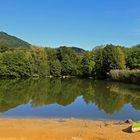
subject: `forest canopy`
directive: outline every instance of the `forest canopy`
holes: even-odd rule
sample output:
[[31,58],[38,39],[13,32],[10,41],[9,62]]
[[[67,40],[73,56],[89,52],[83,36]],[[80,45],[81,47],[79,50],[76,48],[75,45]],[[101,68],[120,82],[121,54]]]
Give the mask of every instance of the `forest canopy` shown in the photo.
[[29,48],[11,48],[0,46],[0,76],[6,78],[14,78],[19,77],[17,78],[32,77],[46,77],[51,75],[56,77],[63,76],[74,76],[91,77],[95,77],[99,79],[105,79],[108,77],[108,73],[112,70],[117,69],[121,70],[130,69],[130,70],[135,69],[140,69],[140,48],[126,48],[109,44],[104,47],[100,48],[96,48],[91,51],[85,51],[81,53],[77,53],[76,51],[71,48],[64,46],[65,47],[53,48],[33,46]]
[[[0,35],[0,76],[0,77],[5,78],[16,78],[39,77],[45,77],[52,76],[56,77],[65,76],[73,76],[88,77],[92,77],[98,79],[105,79],[109,77],[109,72],[113,70],[129,70],[140,69],[140,49],[139,45],[129,48],[122,46],[109,44],[100,46],[94,48],[90,51],[86,51],[83,49],[72,47],[62,46],[58,48],[54,48],[34,46],[19,39],[15,37],[8,35],[4,33],[0,33],[5,39],[2,39]],[[12,47],[9,45],[12,39],[14,39]],[[20,46],[19,47],[19,42],[25,44]],[[8,37],[7,43],[3,44],[2,42],[7,42],[5,41]],[[16,42],[18,42],[16,46]]]

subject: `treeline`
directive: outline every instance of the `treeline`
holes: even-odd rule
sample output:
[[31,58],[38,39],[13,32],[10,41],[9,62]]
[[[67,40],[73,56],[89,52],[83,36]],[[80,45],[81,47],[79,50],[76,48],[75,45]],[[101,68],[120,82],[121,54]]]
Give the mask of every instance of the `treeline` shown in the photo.
[[99,46],[90,51],[85,51],[72,48],[68,47],[51,48],[34,46],[21,48],[9,48],[5,46],[0,46],[0,77],[7,78],[15,78],[38,77],[45,77],[52,76],[56,77],[65,76],[74,76],[89,77],[93,77],[99,79],[105,79],[109,77],[109,72],[112,70],[116,69],[125,70],[140,69],[140,45],[130,48],[126,48],[121,46],[117,46],[110,44],[109,45]]

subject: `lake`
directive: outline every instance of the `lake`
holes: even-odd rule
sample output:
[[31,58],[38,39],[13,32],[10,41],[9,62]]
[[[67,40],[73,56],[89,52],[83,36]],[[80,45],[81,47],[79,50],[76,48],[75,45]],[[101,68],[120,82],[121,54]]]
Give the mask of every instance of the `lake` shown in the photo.
[[140,120],[140,86],[107,81],[96,81],[88,79],[30,79],[25,80],[0,80],[0,117],[32,117],[55,118],[65,118],[70,117],[92,119],[101,119],[124,120],[130,118],[134,120]]

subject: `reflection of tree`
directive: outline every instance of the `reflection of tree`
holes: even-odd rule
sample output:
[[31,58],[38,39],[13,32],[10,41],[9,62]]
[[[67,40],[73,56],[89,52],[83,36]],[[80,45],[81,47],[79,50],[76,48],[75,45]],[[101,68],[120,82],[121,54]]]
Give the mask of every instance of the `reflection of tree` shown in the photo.
[[139,109],[140,109],[140,102],[139,87],[134,85],[121,84],[112,82],[104,81],[83,80],[79,79],[47,79],[37,79],[32,80],[28,79],[29,80],[1,80],[0,83],[0,111],[6,111],[19,105],[29,103],[27,102],[32,101],[32,105],[33,107],[37,106],[53,104],[56,103],[65,106],[73,102],[77,97],[82,95],[84,100],[87,104],[89,103],[93,103],[97,105],[99,109],[103,109],[105,112],[110,114],[116,111],[118,111],[122,108],[124,104],[128,103],[132,104],[134,108]]
[[0,111],[6,111],[11,108],[15,107],[19,105],[27,103],[30,101],[32,101],[32,106],[38,106],[50,104],[57,103],[64,106],[69,104],[73,102],[76,98],[76,97],[81,95],[80,91],[79,90],[79,86],[78,84],[80,80],[67,80],[61,81],[60,79],[52,80],[51,79],[47,80],[41,79],[37,79],[39,80],[4,80],[0,81]]
[[[107,113],[111,114],[116,111],[118,111],[122,108],[124,104],[129,103],[133,104],[136,100],[140,98],[138,87],[139,86],[132,85],[122,84],[112,82],[102,81],[96,83],[95,92],[95,100],[93,101],[99,108],[104,110]],[[137,102],[138,103],[137,106],[140,106],[140,101],[139,103]],[[134,107],[136,107],[135,105]],[[137,90],[134,90],[135,89]]]
[[137,98],[133,100],[132,101],[132,105],[135,109],[140,110],[140,97],[138,98]]
[[[55,80],[50,80],[49,83],[46,84],[46,86],[44,86],[38,90],[38,93],[36,93],[40,95],[34,97],[36,98],[33,98],[33,105],[36,106],[46,104],[46,105],[49,104],[57,103],[61,105],[65,105],[64,106],[69,104],[73,102],[78,95],[79,97],[79,92],[77,90],[78,88],[77,83],[78,85],[78,80],[74,81],[74,82],[70,80],[60,81],[62,80],[59,79]],[[44,80],[41,82],[45,82],[47,80]],[[43,92],[42,92],[43,87],[44,88]],[[46,93],[45,91],[46,88]],[[39,100],[40,102],[37,101]],[[41,91],[41,95],[40,93]]]
[[93,102],[98,106],[98,108],[102,109],[107,113],[111,114],[115,111],[119,111],[123,106],[125,102],[125,99],[123,95],[119,94],[119,90],[118,92],[114,91],[113,92],[113,87],[110,83],[106,82],[97,82],[95,88],[95,98]]
[[94,85],[95,87],[95,82],[90,80],[83,80],[81,81],[80,90],[83,96],[84,101],[88,104],[89,103],[90,103],[94,100],[95,96],[95,89]]
[[[28,101],[32,99],[31,94],[28,94],[31,92],[29,92],[31,87],[28,85],[30,85],[30,81],[26,80],[26,83],[25,81],[13,80],[4,80],[0,81],[0,111],[6,111],[11,108],[18,106],[16,105],[24,104],[28,102],[30,102]],[[27,85],[27,88],[24,87],[24,85]]]

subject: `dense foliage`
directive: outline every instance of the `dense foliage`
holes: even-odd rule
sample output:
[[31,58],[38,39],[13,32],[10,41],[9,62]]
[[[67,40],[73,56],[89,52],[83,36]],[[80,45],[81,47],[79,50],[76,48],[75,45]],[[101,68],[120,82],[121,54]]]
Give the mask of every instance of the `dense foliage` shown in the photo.
[[122,70],[135,69],[140,69],[140,48],[136,47],[130,48],[126,48],[119,46],[110,45],[107,45],[99,47],[96,48],[91,51],[87,51],[80,53],[76,51],[72,48],[66,47],[65,46],[58,48],[52,48],[32,46],[29,48],[16,48],[0,47],[0,76],[6,78],[14,78],[19,77],[17,78],[31,77],[35,76],[36,77],[45,77],[50,76],[50,75],[55,77],[64,76],[73,76],[92,77],[100,79],[104,79],[108,78],[108,75],[111,70],[118,69]]
[[94,56],[96,65],[95,66],[96,76],[100,78],[107,78],[108,71],[109,72],[111,71],[109,70],[116,69],[124,69],[125,67],[125,55],[122,50],[119,46],[115,46],[110,44],[111,45],[107,45],[103,48],[98,48],[94,50],[95,58]]
[[[6,33],[0,33],[0,76],[4,78],[15,78],[38,77],[43,77],[52,76],[56,77],[65,76],[71,76],[92,77],[98,79],[105,79],[109,77],[109,72],[112,70],[125,70],[140,69],[140,45],[137,45],[131,48],[127,48],[122,46],[117,46],[110,44],[105,45],[96,47],[91,51],[86,51],[82,49],[74,47],[70,47],[62,46],[58,48],[53,48],[33,46],[29,46],[29,44],[15,37],[7,35]],[[3,46],[1,42],[6,42]]]
[[133,48],[132,48],[128,54],[126,62],[126,65],[131,69],[139,69],[140,67],[140,46],[139,48],[135,47]]

